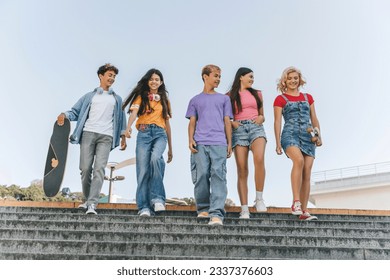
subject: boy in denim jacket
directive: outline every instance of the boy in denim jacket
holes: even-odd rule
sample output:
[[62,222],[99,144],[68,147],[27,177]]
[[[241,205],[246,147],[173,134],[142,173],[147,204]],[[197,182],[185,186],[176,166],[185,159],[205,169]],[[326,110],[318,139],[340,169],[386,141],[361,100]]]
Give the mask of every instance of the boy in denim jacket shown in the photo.
[[125,113],[122,109],[122,98],[119,96],[110,88],[115,81],[118,70],[116,67],[110,64],[105,64],[98,69],[97,73],[100,80],[100,86],[80,98],[71,110],[60,114],[57,118],[58,125],[63,125],[65,117],[71,121],[77,121],[76,127],[70,138],[70,142],[74,144],[80,144],[80,165],[82,186],[85,202],[78,207],[85,209],[87,214],[97,214],[96,208],[104,179],[104,170],[108,161],[110,151],[121,144],[121,150],[126,150],[126,140],[124,135],[126,127]]

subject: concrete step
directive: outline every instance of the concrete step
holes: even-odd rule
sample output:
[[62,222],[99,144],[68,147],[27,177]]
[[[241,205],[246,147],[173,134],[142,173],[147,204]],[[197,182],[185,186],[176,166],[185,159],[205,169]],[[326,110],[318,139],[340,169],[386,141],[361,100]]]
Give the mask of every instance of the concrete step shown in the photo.
[[[119,214],[115,215],[111,214],[91,215],[87,215],[83,213],[65,213],[67,214],[50,213],[43,215],[39,213],[12,213],[0,213],[0,220],[12,222],[13,221],[45,221],[49,223],[57,221],[76,222],[92,222],[103,223],[107,222],[124,223],[140,223],[138,222],[158,224],[160,223],[179,224],[195,224],[204,225],[208,223],[208,219],[202,219],[194,217],[180,216],[168,216],[162,215],[151,217],[140,217],[136,215],[127,215]],[[262,217],[248,219],[228,218],[224,219],[224,225],[236,225],[240,226],[251,225],[263,226],[288,227],[311,227],[313,223],[316,223],[316,227],[327,228],[341,228],[360,229],[364,228],[377,229],[390,229],[390,221],[360,221],[356,220],[352,221],[348,220],[324,220],[305,222],[307,221],[299,221],[296,217],[285,219],[277,218],[271,215]]]
[[0,207],[0,259],[302,259],[390,259],[390,216],[329,214],[318,214],[320,221],[304,222],[284,210],[279,213],[274,209],[268,213],[254,213],[251,219],[245,220],[238,219],[238,211],[228,213],[223,226],[208,226],[208,219],[198,219],[194,211],[186,211],[181,208],[177,210],[169,210],[153,217],[138,217],[136,209],[98,209],[99,215],[86,215],[83,210],[75,208]]
[[91,240],[105,242],[158,242],[184,244],[206,244],[229,245],[270,245],[301,246],[347,247],[381,248],[386,249],[390,249],[390,240],[386,238],[357,237],[323,236],[320,237],[309,233],[303,236],[292,236],[269,234],[246,235],[238,234],[202,234],[159,232],[144,232],[146,233],[134,232],[102,231],[74,231],[32,230],[20,229],[16,230],[12,229],[0,229],[0,240],[12,239],[17,247],[17,240],[30,240],[35,239],[57,241],[55,240],[80,241],[89,241]]
[[[31,207],[0,207],[0,213],[20,213],[53,214],[85,214],[85,210],[74,208],[63,208],[41,207],[37,208]],[[335,220],[350,221],[377,221],[390,222],[390,216],[362,215],[348,215],[330,214],[332,215],[324,214],[315,214],[319,219],[321,221],[331,221]],[[261,213],[251,212],[251,218],[260,218],[277,220],[279,219],[286,220],[290,219],[295,220],[298,218],[288,213]],[[97,210],[99,215],[126,215],[124,216],[132,215],[137,216],[137,210],[131,209],[112,209],[98,208]],[[165,216],[163,217],[171,216],[192,217],[196,217],[196,213],[193,211],[166,211],[156,216]],[[227,212],[227,218],[239,218],[239,212]]]
[[[76,257],[75,254],[64,254],[56,253],[58,254],[47,253],[49,254],[41,253],[21,253],[15,252],[1,253],[0,251],[0,259],[5,260],[258,260],[261,258],[237,257],[224,257],[202,256],[180,256],[158,255],[150,256],[152,255],[135,255],[127,256],[129,255],[100,254],[96,255],[90,254],[83,254],[79,253]],[[269,258],[263,258],[266,259],[271,259]]]
[[[52,214],[43,215],[39,214],[28,214],[26,215],[13,213],[8,215],[3,213],[0,222],[0,228],[9,227],[19,228],[22,227],[33,229],[31,228],[60,229],[58,228],[79,230],[87,228],[96,229],[102,228],[109,229],[113,227],[125,229],[130,225],[138,225],[148,227],[159,227],[160,229],[167,225],[183,225],[182,230],[186,230],[191,225],[200,227],[205,226],[209,229],[208,223],[208,219],[202,219],[190,217],[171,217],[167,216],[151,217],[141,217],[133,215],[102,215],[68,214],[64,215]],[[229,231],[236,226],[237,229],[246,230],[251,229],[268,227],[283,228],[287,231],[291,230],[308,228],[325,229],[343,229],[356,230],[361,229],[380,230],[390,230],[390,223],[386,222],[363,222],[357,221],[353,222],[345,221],[309,221],[311,222],[287,219],[289,220],[259,219],[250,219],[226,218],[224,222],[224,226],[218,229],[220,232]],[[194,228],[189,228],[191,233]]]
[[347,259],[351,260],[356,259],[389,259],[390,255],[390,249],[375,249],[349,248],[351,247],[339,248],[329,247],[275,246],[269,245],[265,246],[243,245],[224,245],[198,244],[195,246],[191,244],[164,243],[114,242],[84,241],[58,241],[54,242],[45,240],[18,240],[18,246],[16,250],[12,244],[16,240],[8,239],[4,239],[0,241],[0,258],[4,258],[2,254],[6,253],[11,254],[28,252],[30,254],[57,254],[61,252],[65,254],[73,254],[76,260],[78,254],[93,255],[108,254],[130,259],[135,255],[152,256],[159,255],[163,256],[198,257],[210,256],[216,258],[230,258],[289,259]]
[[267,232],[276,235],[297,236],[306,235],[312,233],[318,236],[363,237],[379,238],[389,236],[390,229],[386,228],[359,227],[351,228],[341,224],[341,227],[325,227],[318,223],[297,222],[299,224],[290,226],[260,225],[256,223],[251,224],[247,222],[240,224],[226,224],[222,227],[218,226],[209,226],[206,222],[178,223],[157,222],[154,218],[139,218],[138,222],[112,222],[92,221],[88,220],[82,221],[71,221],[51,220],[47,221],[35,220],[0,220],[0,229],[38,229],[43,231],[47,230],[68,231],[81,231],[85,230],[94,231],[112,231],[135,232],[165,232],[188,233],[194,233],[205,234],[209,233],[220,234],[263,234]]

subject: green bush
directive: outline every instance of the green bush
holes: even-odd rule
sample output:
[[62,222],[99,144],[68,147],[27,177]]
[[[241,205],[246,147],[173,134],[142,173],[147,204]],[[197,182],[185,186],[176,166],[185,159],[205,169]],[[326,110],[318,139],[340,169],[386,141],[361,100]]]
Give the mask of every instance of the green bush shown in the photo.
[[70,197],[64,197],[60,192],[55,196],[50,198],[45,195],[41,184],[33,184],[26,188],[21,188],[20,186],[14,185],[7,186],[5,185],[0,185],[0,199],[6,199],[10,197],[14,198],[21,201],[57,201],[61,202],[72,201],[81,201],[83,196],[80,192],[75,193],[71,193]]

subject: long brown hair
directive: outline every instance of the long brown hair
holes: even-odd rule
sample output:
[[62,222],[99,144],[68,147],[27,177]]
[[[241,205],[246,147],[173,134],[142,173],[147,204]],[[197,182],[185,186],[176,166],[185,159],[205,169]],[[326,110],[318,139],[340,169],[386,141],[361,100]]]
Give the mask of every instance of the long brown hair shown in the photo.
[[[230,91],[226,94],[230,96],[233,113],[236,114],[242,111],[242,106],[241,99],[239,93],[241,84],[240,77],[253,72],[250,68],[242,67],[237,70],[232,86],[230,90]],[[246,89],[252,94],[256,101],[258,110],[262,107],[262,102],[258,94],[258,90],[255,89],[251,87]]]
[[145,114],[147,110],[152,110],[148,96],[149,90],[148,82],[151,78],[154,73],[159,76],[162,83],[158,89],[158,92],[161,98],[161,102],[163,110],[162,115],[164,119],[171,117],[171,110],[169,101],[168,96],[168,92],[166,89],[162,73],[157,69],[154,68],[147,71],[145,75],[139,80],[136,86],[130,93],[126,98],[123,103],[122,107],[123,111],[129,103],[128,113],[130,113],[130,108],[132,104],[139,95],[141,98],[141,103],[137,115],[138,116]]

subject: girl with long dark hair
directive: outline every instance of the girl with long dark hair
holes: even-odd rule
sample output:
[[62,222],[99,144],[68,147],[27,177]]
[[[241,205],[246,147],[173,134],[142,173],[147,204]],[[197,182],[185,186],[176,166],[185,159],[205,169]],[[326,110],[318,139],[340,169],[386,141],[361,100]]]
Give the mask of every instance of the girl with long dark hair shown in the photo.
[[149,216],[154,213],[165,210],[165,190],[163,180],[165,169],[165,163],[163,158],[163,154],[168,143],[168,158],[167,163],[171,162],[172,158],[171,130],[169,120],[171,117],[171,111],[170,104],[162,73],[156,69],[150,69],[141,79],[125,100],[122,108],[124,109],[129,105],[128,113],[130,113],[127,129],[125,135],[130,139],[132,132],[131,126],[137,118],[136,127],[138,131],[136,146],[136,165],[137,183],[136,200],[140,216]]
[[255,203],[255,208],[257,212],[263,212],[267,211],[263,197],[263,193],[265,177],[265,169],[264,158],[266,142],[266,135],[263,126],[265,120],[264,113],[262,95],[261,91],[257,90],[252,87],[254,80],[254,75],[252,70],[246,67],[242,67],[237,70],[231,89],[228,93],[230,97],[234,116],[234,120],[231,122],[233,131],[232,138],[232,145],[234,152],[237,168],[238,181],[237,182],[237,187],[241,204],[241,208],[240,218],[246,219],[250,218],[248,203],[248,159],[249,151],[252,151],[254,164],[256,196]]

